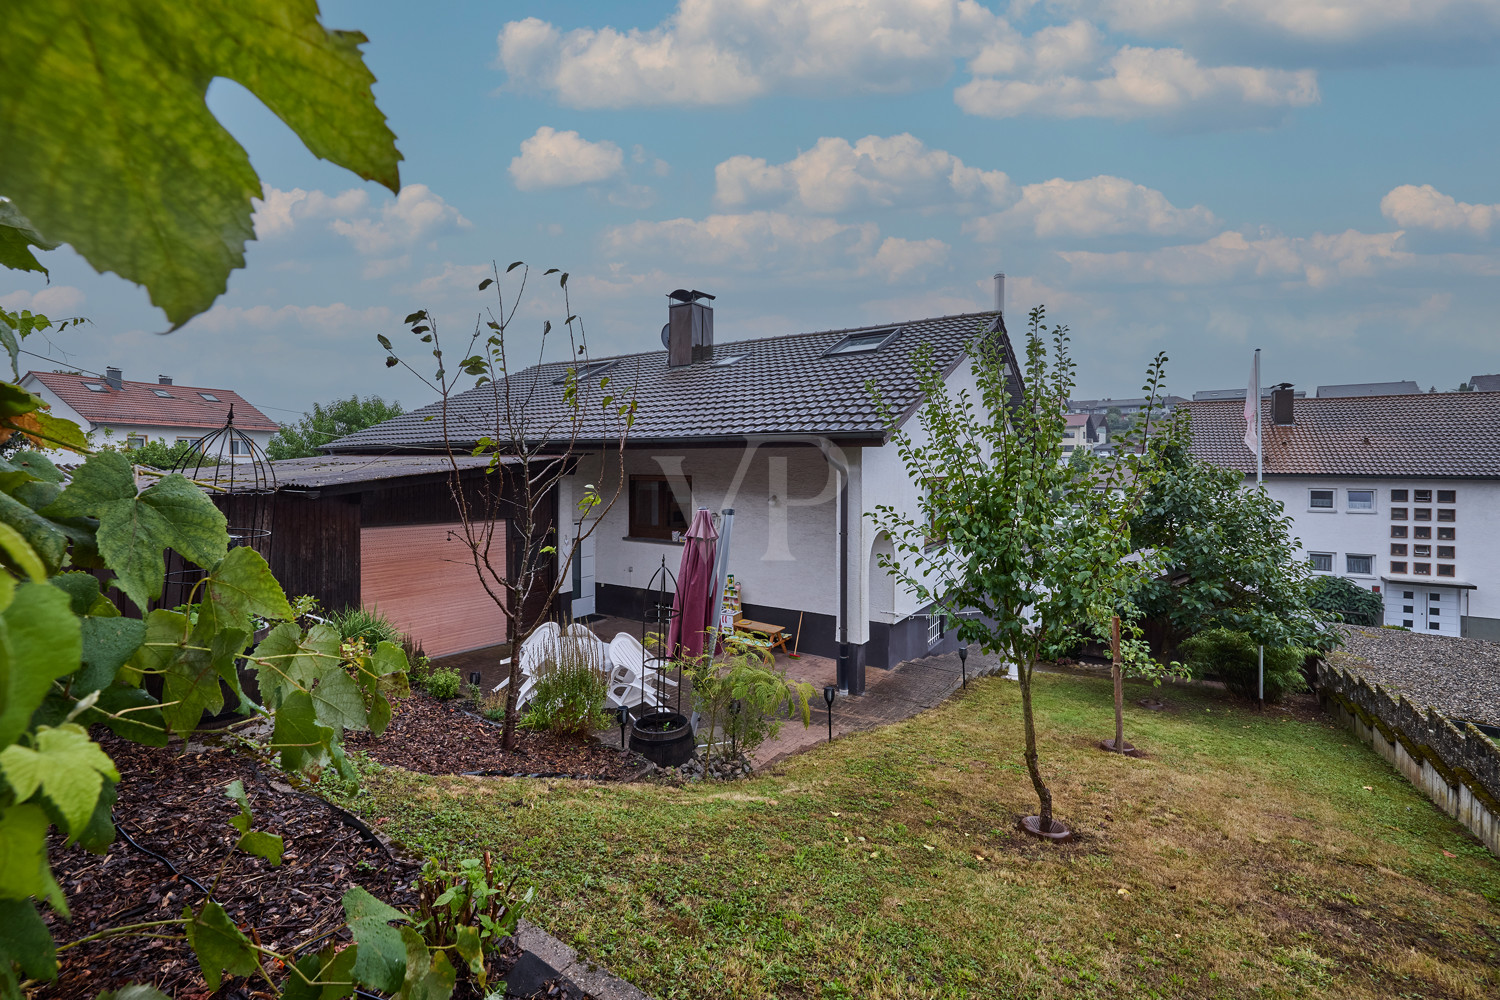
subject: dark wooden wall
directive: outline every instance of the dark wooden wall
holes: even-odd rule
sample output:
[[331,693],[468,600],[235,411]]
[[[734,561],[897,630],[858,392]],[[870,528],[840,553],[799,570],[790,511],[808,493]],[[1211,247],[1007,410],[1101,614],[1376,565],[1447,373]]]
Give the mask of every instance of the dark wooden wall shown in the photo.
[[360,558],[359,553],[360,506],[358,493],[309,499],[305,494],[282,492],[268,499],[237,496],[217,498],[233,531],[256,523],[257,512],[269,537],[247,539],[266,559],[289,599],[304,594],[315,595],[326,609],[337,610],[359,603]]

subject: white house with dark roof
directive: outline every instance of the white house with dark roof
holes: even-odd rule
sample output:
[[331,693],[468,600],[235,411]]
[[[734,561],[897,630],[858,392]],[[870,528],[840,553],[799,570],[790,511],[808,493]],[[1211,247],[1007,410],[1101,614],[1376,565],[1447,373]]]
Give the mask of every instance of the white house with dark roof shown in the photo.
[[[1500,392],[1431,393],[1294,399],[1291,390],[1278,390],[1261,414],[1266,492],[1281,502],[1314,572],[1342,576],[1383,596],[1386,623],[1432,634],[1500,639],[1500,433]],[[1194,456],[1245,473],[1247,486],[1254,485],[1255,455],[1244,445],[1243,401],[1190,402]]]
[[[675,573],[681,558],[681,537],[697,507],[735,511],[728,569],[740,587],[746,618],[800,630],[802,651],[840,658],[840,677],[855,694],[863,690],[864,666],[883,667],[954,646],[953,635],[878,564],[895,549],[867,516],[879,504],[916,512],[922,487],[907,475],[870,391],[872,386],[913,433],[921,400],[914,363],[919,351],[927,351],[953,391],[976,388],[964,348],[977,338],[1001,337],[1017,393],[1022,382],[999,311],[1002,284],[998,279],[995,311],[752,340],[714,342],[712,305],[700,292],[675,295],[663,335],[665,350],[589,361],[580,390],[598,395],[598,379],[610,378],[609,393],[639,403],[625,457],[625,484],[616,484],[608,446],[618,439],[618,422],[593,399],[585,398],[577,470],[558,491],[559,520],[581,530],[577,505],[586,484],[595,484],[606,497],[623,491],[571,565],[558,568],[573,579],[570,613],[638,616],[648,599],[647,584],[663,563]],[[542,441],[570,424],[563,393],[568,362],[529,367],[496,388],[471,389],[450,403],[449,421],[459,442],[490,433],[486,414],[500,390],[524,400],[528,434]],[[440,450],[442,443],[433,405],[331,443],[332,453],[377,453]]]
[[[232,406],[235,426],[263,450],[280,427],[234,390],[177,385],[172,378],[161,374],[154,383],[125,380],[120,369],[111,367],[100,377],[77,372],[27,372],[20,386],[38,395],[50,406],[52,415],[69,419],[80,425],[96,445],[108,443],[129,448],[160,439],[169,444],[198,441],[224,427]],[[229,445],[237,451],[244,442],[234,440]]]

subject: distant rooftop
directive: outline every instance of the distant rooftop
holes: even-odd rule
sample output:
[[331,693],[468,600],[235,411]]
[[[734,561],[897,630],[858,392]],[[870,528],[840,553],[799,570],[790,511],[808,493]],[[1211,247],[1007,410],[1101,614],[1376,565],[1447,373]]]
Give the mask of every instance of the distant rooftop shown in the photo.
[[1500,375],[1475,375],[1470,378],[1469,383],[1475,392],[1500,391]]
[[1316,390],[1316,398],[1338,398],[1364,396],[1408,395],[1420,393],[1421,389],[1415,381],[1406,381],[1365,383],[1318,386]]
[[[1205,390],[1194,393],[1193,398],[1195,402],[1220,400],[1245,399],[1247,390],[1243,388],[1233,389]],[[1269,399],[1274,387],[1269,386],[1261,388],[1261,399]],[[1306,390],[1294,390],[1294,398],[1305,398]]]

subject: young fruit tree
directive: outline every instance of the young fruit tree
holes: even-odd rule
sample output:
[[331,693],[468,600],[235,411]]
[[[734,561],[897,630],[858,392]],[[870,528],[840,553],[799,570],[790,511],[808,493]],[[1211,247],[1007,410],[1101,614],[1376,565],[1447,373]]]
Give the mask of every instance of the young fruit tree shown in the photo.
[[[421,419],[437,422],[437,440],[451,467],[450,485],[473,569],[507,625],[505,635],[512,646],[503,718],[502,747],[513,750],[521,686],[519,648],[538,626],[550,618],[567,575],[551,572],[554,558],[567,567],[623,491],[625,444],[637,410],[631,390],[612,387],[610,377],[591,378],[586,336],[582,320],[572,312],[566,274],[550,268],[543,276],[557,274],[565,312],[567,365],[541,366],[555,327],[546,320],[535,342],[536,365],[512,370],[516,317],[531,270],[520,260],[479,283],[481,293],[492,288],[496,305],[478,317],[464,353],[451,372],[440,341],[437,322],[425,309],[406,316],[408,330],[436,362],[430,378],[396,353],[389,337],[378,335],[388,367],[404,366],[440,398]],[[551,511],[554,494],[564,477],[571,475],[585,439],[599,445],[603,469],[614,469],[611,491],[586,486],[578,503],[581,528],[563,544]],[[486,488],[466,486],[464,456],[488,456]],[[515,295],[506,298],[504,277],[520,269]],[[475,380],[466,390],[460,384],[468,378]]]
[[[956,621],[959,638],[1001,655],[1015,665],[1021,693],[1026,766],[1039,802],[1039,815],[1022,819],[1022,828],[1042,836],[1065,837],[1068,829],[1055,819],[1053,799],[1040,765],[1032,695],[1034,670],[1098,605],[1117,606],[1152,568],[1152,560],[1133,554],[1128,524],[1155,475],[1153,448],[1098,459],[1083,469],[1061,460],[1065,421],[1064,407],[1075,382],[1066,326],[1044,327],[1045,311],[1039,306],[1030,313],[1020,385],[1015,385],[999,330],[981,330],[967,352],[977,392],[952,390],[930,356],[919,356],[916,365],[924,400],[914,429],[902,430],[898,415],[885,408],[893,439],[911,480],[924,486],[916,515],[888,506],[877,507],[871,517],[892,539],[895,557],[882,557],[881,565],[923,602]],[[1150,382],[1159,385],[1166,358],[1160,353],[1150,367]]]

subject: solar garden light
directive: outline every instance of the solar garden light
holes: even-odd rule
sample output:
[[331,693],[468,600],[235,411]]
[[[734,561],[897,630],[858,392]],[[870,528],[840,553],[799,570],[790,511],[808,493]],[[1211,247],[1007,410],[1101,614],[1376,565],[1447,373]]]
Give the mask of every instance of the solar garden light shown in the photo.
[[824,686],[823,692],[827,710],[828,740],[831,741],[832,737],[832,729],[831,708],[837,693],[837,688],[833,685]]
[[470,684],[475,687],[479,687],[482,680],[482,675],[480,671],[471,671],[468,676]]
[[966,669],[966,662],[968,651],[968,646],[967,642],[961,640],[959,645],[958,652],[961,664],[962,686],[966,688],[967,684]]
[[620,728],[621,748],[623,753],[627,748],[625,731],[629,713],[628,706],[621,705],[616,708],[615,712]]

